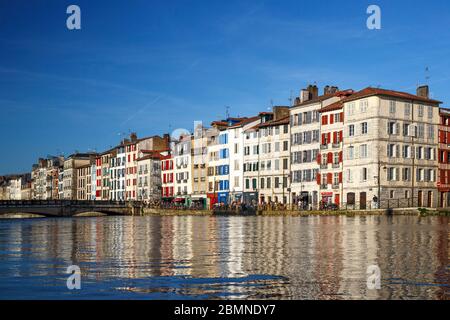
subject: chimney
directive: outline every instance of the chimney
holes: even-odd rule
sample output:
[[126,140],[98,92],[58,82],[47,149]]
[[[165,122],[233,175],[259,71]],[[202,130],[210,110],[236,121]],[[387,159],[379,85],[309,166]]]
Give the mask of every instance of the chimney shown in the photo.
[[273,108],[274,120],[278,120],[286,117],[289,116],[289,107],[285,106],[274,106]]
[[427,85],[422,85],[424,86],[419,86],[417,89],[417,96],[419,96],[425,98],[429,98],[429,86]]
[[310,95],[310,99],[314,99],[318,97],[318,87],[315,85],[309,85],[307,89],[309,91]]
[[326,87],[325,85],[324,91],[324,95],[333,94],[339,91],[338,87],[336,86],[331,86],[327,85]]
[[306,101],[310,100],[310,94],[308,90],[306,89],[302,89],[300,92],[300,103],[306,102]]
[[133,133],[130,134],[130,138],[131,142],[133,142],[137,141],[137,134],[133,132]]

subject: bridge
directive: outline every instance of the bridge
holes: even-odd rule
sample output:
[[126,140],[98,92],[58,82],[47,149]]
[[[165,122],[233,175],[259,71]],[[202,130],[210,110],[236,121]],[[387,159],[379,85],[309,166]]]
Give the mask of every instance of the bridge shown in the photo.
[[131,203],[120,201],[89,201],[67,200],[5,200],[0,202],[0,215],[11,214],[34,214],[49,217],[70,217],[79,215],[84,213],[93,212],[109,215],[131,215],[136,212],[137,214],[141,206],[139,202]]

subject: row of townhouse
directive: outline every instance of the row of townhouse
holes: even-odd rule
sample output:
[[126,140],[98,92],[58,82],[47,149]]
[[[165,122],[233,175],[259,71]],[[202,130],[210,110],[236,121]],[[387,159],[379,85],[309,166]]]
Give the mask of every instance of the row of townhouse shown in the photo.
[[261,112],[257,116],[248,118],[230,118],[212,123],[211,128],[195,127],[192,135],[184,135],[174,143],[174,152],[161,160],[162,197],[164,201],[186,205],[196,204],[209,209],[217,203],[229,204],[233,202],[298,204],[306,208],[313,208],[332,203],[342,207],[365,209],[383,207],[442,207],[450,205],[450,112],[439,107],[441,102],[430,98],[428,86],[419,87],[416,94],[369,87],[360,91],[340,90],[336,87],[325,86],[323,94],[319,95],[317,86],[311,85],[302,90],[291,107],[276,106],[271,112]]
[[261,112],[257,116],[233,118],[212,122],[208,128],[197,122],[192,132],[175,138],[168,135],[139,138],[134,133],[115,147],[101,153],[77,153],[67,157],[51,157],[40,159],[31,172],[31,199],[107,200],[124,201],[132,200],[209,208],[219,203],[230,204],[234,202],[294,204],[313,209],[325,203],[360,209],[384,207],[450,207],[450,111],[440,108],[441,102],[430,98],[428,85],[419,87],[416,94],[369,87],[359,91],[344,90],[328,85],[320,96],[318,86],[310,85],[302,90],[291,106],[276,106],[269,112]]
[[[131,133],[129,139],[124,139],[119,145],[107,151],[100,153],[76,153],[65,158],[61,156],[49,156],[45,159],[41,158],[32,167],[31,175],[15,175],[14,179],[2,177],[2,200],[11,199],[18,200],[23,199],[46,200],[58,199],[73,200],[101,200],[124,201],[130,200],[151,202],[160,201],[162,192],[161,187],[161,157],[169,154],[169,134],[138,139],[137,134]],[[7,190],[15,190],[18,183],[23,190],[20,197],[18,190],[13,194]]]

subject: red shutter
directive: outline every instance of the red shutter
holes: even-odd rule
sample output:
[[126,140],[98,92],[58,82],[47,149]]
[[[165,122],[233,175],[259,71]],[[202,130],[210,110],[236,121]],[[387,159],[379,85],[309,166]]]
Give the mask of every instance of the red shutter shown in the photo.
[[333,155],[331,152],[327,154],[327,162],[328,164],[332,163],[333,159]]
[[340,205],[340,196],[341,195],[337,194],[335,196],[335,203],[336,205]]
[[326,115],[323,115],[322,118],[322,125],[327,125],[327,121],[328,119]]
[[343,133],[341,130],[339,133],[339,142],[342,142],[343,140]]
[[330,143],[331,141],[331,133],[327,133],[327,143]]
[[321,144],[324,145],[325,145],[325,135],[323,132],[322,134],[321,141],[322,139]]
[[321,162],[321,156],[320,152],[317,156],[317,162],[320,166]]
[[443,131],[439,130],[439,142],[441,143],[445,143],[445,140]]
[[316,176],[317,182],[317,184],[320,185],[321,183],[321,174],[319,173],[317,173],[317,178]]
[[344,112],[341,112],[340,117],[340,121],[343,122],[344,122]]
[[327,173],[327,182],[328,184],[332,184],[332,173]]
[[343,153],[341,150],[339,153],[339,163],[342,163],[343,161]]
[[336,144],[337,142],[337,132],[333,132],[333,143]]
[[330,116],[330,124],[333,124],[334,122],[334,115],[332,114],[330,114],[329,118]]
[[445,143],[449,143],[450,141],[450,132],[446,132],[446,139]]
[[339,183],[342,183],[343,177],[343,176],[342,172],[339,172]]

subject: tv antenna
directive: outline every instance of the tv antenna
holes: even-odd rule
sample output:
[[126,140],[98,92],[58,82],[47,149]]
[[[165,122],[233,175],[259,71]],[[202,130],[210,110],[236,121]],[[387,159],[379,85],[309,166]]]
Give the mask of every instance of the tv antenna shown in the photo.
[[225,106],[226,112],[226,119],[229,119],[230,115],[229,113],[230,107],[229,106]]
[[425,69],[425,84],[427,85],[429,84],[429,80],[431,76],[430,75],[430,68],[427,66]]

